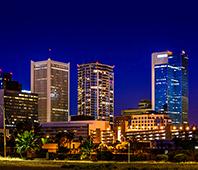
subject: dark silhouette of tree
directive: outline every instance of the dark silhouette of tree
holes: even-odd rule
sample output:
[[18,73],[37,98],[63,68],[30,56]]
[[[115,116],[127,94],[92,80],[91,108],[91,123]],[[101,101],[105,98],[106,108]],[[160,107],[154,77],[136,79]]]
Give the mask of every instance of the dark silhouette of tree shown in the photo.
[[89,136],[83,143],[81,146],[81,159],[87,159],[91,160],[91,153],[93,152],[94,146],[94,145],[92,140]]

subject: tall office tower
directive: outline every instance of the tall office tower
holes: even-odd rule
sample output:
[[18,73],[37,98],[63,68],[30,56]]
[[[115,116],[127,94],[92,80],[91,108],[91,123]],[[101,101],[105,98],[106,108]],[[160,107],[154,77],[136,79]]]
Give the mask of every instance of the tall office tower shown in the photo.
[[39,122],[43,123],[46,122],[52,122],[67,121],[69,120],[70,110],[70,63],[65,63],[54,61],[50,59],[49,59],[45,61],[41,61],[37,62],[31,61],[31,90],[33,93],[37,93],[39,98],[38,101],[38,112]]
[[182,124],[187,124],[188,122],[188,58],[187,54],[183,51],[180,55],[175,55],[171,52],[169,51],[165,51],[167,52],[161,52],[153,53],[152,56],[152,105],[153,109],[160,112],[160,111],[165,112],[169,115],[172,120],[173,124],[177,125]]
[[114,110],[114,72],[113,70],[114,66],[107,65],[96,62],[95,63],[91,63],[78,65],[78,115],[81,115],[92,116],[97,120],[105,120],[110,121],[110,124],[113,124]]

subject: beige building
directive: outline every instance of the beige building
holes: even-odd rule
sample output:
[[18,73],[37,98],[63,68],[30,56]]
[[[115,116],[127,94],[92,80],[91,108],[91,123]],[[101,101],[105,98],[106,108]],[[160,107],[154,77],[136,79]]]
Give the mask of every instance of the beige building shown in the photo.
[[166,126],[171,123],[171,121],[167,114],[161,114],[147,113],[143,113],[145,114],[137,115],[132,115],[131,118],[131,122],[130,122],[128,127],[128,131],[139,131],[160,129],[165,129]]
[[120,141],[126,140],[127,139],[134,138],[139,140],[158,139],[163,139],[167,138],[167,128],[169,128],[171,124],[171,120],[167,114],[162,114],[153,112],[149,112],[147,113],[139,114],[135,114],[128,116],[120,116],[115,118],[115,123],[114,130],[116,135],[116,139]]
[[171,119],[169,118],[167,114],[149,113],[144,113],[146,114],[138,115],[132,115],[131,118],[131,123],[126,126],[126,133],[125,135],[127,139],[135,139],[139,141],[147,141],[160,140],[164,140],[170,138],[170,134],[169,131],[171,123]]
[[41,124],[42,129],[47,136],[51,136],[55,137],[58,132],[63,132],[70,131],[74,132],[74,141],[78,141],[80,136],[81,137],[85,140],[90,136],[93,140],[93,142],[98,144],[101,143],[106,143],[104,144],[113,143],[114,141],[114,137],[113,132],[110,127],[109,121],[104,121],[90,120],[86,120],[84,121],[79,121],[59,122],[55,122],[45,123]]
[[50,59],[49,59],[45,61],[39,61],[37,62],[31,61],[31,91],[38,94],[38,116],[39,122],[43,123],[46,122],[67,121],[69,120],[70,110],[70,63],[66,63],[54,61]]
[[94,143],[104,143],[106,144],[115,142],[114,141],[114,135],[112,129],[111,131],[111,127],[109,121],[104,121],[90,120],[86,120],[84,121],[74,121],[72,122],[83,124],[88,124],[89,128],[89,136],[91,136],[93,140]]

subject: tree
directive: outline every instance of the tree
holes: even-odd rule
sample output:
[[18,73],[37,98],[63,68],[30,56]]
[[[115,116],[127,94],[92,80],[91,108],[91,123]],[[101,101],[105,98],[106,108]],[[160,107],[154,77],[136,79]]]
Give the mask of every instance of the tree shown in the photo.
[[98,146],[97,151],[97,160],[112,160],[113,153],[112,153],[114,148],[112,147],[114,146],[109,146],[105,144],[102,143]]
[[20,121],[16,123],[16,127],[14,133],[16,137],[18,134],[18,133],[22,133],[26,131],[32,131],[35,133],[33,134],[39,135],[37,134],[42,134],[41,129],[41,125],[38,123],[32,121],[32,120],[27,119],[21,122]]
[[56,142],[58,143],[59,149],[64,150],[63,148],[69,148],[67,149],[71,150],[71,144],[75,136],[75,135],[74,131],[67,131],[65,132],[59,132],[56,136]]
[[23,155],[25,155],[26,159],[29,155],[27,155],[33,153],[39,149],[39,147],[38,136],[37,136],[31,131],[26,131],[22,133],[17,135],[16,142],[17,154],[18,152],[23,159]]
[[85,141],[81,146],[81,151],[82,155],[81,153],[81,159],[91,159],[91,153],[93,152],[94,146],[92,139],[90,137],[86,140]]

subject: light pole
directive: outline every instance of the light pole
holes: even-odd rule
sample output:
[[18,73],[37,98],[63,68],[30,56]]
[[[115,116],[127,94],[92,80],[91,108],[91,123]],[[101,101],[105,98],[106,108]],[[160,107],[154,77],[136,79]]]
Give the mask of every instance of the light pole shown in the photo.
[[130,163],[130,140],[128,143],[128,163]]
[[6,118],[5,114],[5,110],[3,104],[1,104],[0,107],[2,111],[3,115],[3,126],[4,140],[4,156],[6,159],[6,129],[5,116]]

